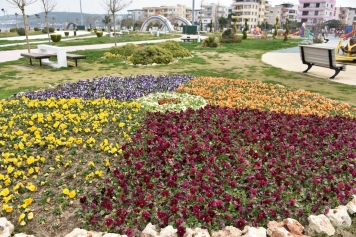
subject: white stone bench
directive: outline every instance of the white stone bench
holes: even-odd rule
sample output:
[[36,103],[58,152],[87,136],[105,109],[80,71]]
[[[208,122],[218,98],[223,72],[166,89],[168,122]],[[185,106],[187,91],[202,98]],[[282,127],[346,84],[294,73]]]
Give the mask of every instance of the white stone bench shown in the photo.
[[42,59],[42,64],[50,66],[57,68],[63,67],[67,67],[67,61],[66,52],[66,48],[49,45],[38,45],[38,53],[41,54],[51,54],[55,53],[57,56],[57,62],[55,62],[51,61],[47,58]]
[[335,74],[329,79],[334,79],[336,75],[338,75],[341,70],[345,71],[346,69],[346,65],[344,64],[338,64],[336,63],[335,54],[335,48],[330,46],[328,47],[313,45],[301,45],[299,46],[300,50],[300,54],[303,64],[309,65],[308,66],[308,68],[302,73],[307,73],[311,68],[311,67],[315,65],[316,66],[328,68],[335,70]]

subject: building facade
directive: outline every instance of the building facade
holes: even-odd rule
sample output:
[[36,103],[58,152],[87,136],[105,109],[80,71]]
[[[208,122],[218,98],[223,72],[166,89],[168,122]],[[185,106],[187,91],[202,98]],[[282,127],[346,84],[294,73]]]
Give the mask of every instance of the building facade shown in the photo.
[[234,13],[237,18],[237,26],[240,30],[244,27],[245,23],[245,19],[249,19],[247,23],[250,29],[252,29],[257,26],[263,24],[269,17],[268,15],[270,6],[269,2],[264,0],[234,0],[232,4],[234,8],[233,8],[232,12]]
[[284,4],[277,5],[273,7],[271,7],[268,16],[268,18],[267,22],[272,25],[274,25],[276,21],[276,17],[279,17],[280,20],[279,23],[281,27],[285,24],[287,18],[289,18],[289,22],[296,22],[297,20],[298,10],[298,6],[290,3],[282,3]]
[[144,12],[144,17],[147,18],[156,15],[161,15],[167,18],[178,17],[186,17],[187,15],[187,7],[184,5],[177,4],[177,6],[170,6],[150,7],[143,7],[142,9]]
[[341,24],[349,25],[353,25],[354,21],[356,24],[356,8],[346,7],[336,7],[334,17],[335,15],[335,20],[338,20],[343,23]]
[[297,14],[298,22],[306,23],[306,26],[313,26],[317,24],[318,23],[334,19],[334,15],[336,0],[299,0],[298,15]]
[[211,4],[202,4],[201,7],[199,17],[199,24],[203,25],[203,30],[207,30],[209,29],[208,25],[211,23],[213,24],[213,28],[216,32],[219,28],[218,18],[223,17],[227,18],[228,16],[229,7],[213,3]]

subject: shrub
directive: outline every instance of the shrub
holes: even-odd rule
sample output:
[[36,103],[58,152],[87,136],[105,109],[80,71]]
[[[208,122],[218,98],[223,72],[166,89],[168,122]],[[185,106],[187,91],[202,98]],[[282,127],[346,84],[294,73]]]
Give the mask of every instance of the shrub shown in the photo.
[[233,38],[233,33],[232,29],[229,29],[225,30],[222,34],[222,39],[229,39]]
[[49,27],[49,33],[54,33],[55,29],[53,27]]
[[25,34],[25,29],[23,28],[18,28],[17,30],[17,34],[21,36],[24,36]]
[[97,31],[96,33],[97,37],[102,37],[103,35],[103,31]]
[[169,40],[170,41],[161,42],[156,45],[167,50],[172,53],[173,57],[176,58],[180,58],[187,57],[191,56],[191,54],[188,49],[185,48],[181,46],[180,45],[179,43],[175,41]]
[[46,34],[49,33],[54,33],[54,28],[53,27],[49,27],[47,32],[47,27],[46,27],[42,29],[42,33]]
[[67,31],[64,32],[64,33],[66,37],[69,36],[69,32]]
[[209,37],[204,39],[202,43],[202,47],[210,47],[212,48],[220,46],[220,42],[219,38],[218,38],[214,36],[209,36]]
[[51,34],[50,36],[52,41],[55,42],[59,42],[61,39],[62,35],[60,34]]
[[111,47],[110,52],[111,54],[120,55],[124,58],[131,56],[138,47],[137,45],[130,43],[127,44],[122,46],[115,47]]
[[40,31],[40,28],[36,27],[34,27],[34,31]]
[[245,22],[245,26],[243,31],[243,35],[242,39],[247,39],[247,32],[249,29],[247,22],[248,20],[246,17]]
[[13,32],[11,33],[16,32],[17,32],[18,28],[10,28],[10,32]]
[[89,28],[87,30],[88,32],[92,32],[90,31],[93,29]]
[[94,29],[95,34],[97,31],[97,29]]
[[155,46],[148,46],[141,48],[137,48],[134,52],[132,56],[128,57],[128,61],[132,62],[134,65],[138,64],[142,64],[144,65],[156,63],[159,64],[167,64],[173,61],[173,57],[171,53],[167,50],[154,45]]

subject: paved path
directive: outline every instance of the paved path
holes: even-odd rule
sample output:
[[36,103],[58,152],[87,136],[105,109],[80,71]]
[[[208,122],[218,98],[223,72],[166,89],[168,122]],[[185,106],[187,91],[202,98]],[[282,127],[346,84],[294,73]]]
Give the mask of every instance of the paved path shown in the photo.
[[[307,69],[307,65],[303,64],[301,60],[299,51],[299,47],[292,48],[274,51],[262,55],[262,61],[275,67],[290,71],[302,73],[303,71]],[[351,63],[347,62],[346,71],[341,71],[332,81],[345,84],[352,85],[356,85],[356,63]],[[317,66],[313,66],[306,75],[310,75],[328,80],[334,74],[334,70]],[[333,37],[330,37],[330,41],[324,45],[336,47],[339,41],[339,38],[334,39]],[[343,44],[346,45],[346,43]]]

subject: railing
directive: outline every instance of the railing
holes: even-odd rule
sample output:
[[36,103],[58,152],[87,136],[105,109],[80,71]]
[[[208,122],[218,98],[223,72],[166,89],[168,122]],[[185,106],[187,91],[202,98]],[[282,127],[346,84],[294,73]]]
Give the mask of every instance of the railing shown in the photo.
[[313,3],[317,3],[322,2],[331,3],[335,4],[335,1],[334,0],[299,0],[300,3],[310,3],[312,1]]
[[346,15],[344,14],[339,14],[339,17],[346,17]]
[[322,15],[316,15],[310,14],[308,15],[297,15],[297,18],[302,19],[306,19],[304,18],[311,19],[319,18],[332,19],[333,17],[334,16]]
[[325,11],[326,9],[326,7],[298,7],[298,10],[302,11],[317,10]]

